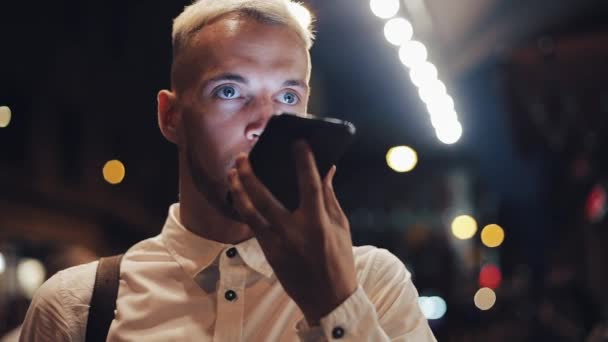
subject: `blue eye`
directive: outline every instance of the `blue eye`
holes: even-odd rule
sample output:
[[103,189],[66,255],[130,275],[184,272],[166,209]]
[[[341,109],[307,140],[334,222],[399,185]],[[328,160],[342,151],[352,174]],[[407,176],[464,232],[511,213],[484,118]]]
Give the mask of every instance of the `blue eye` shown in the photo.
[[233,99],[239,96],[240,95],[235,87],[231,86],[221,86],[216,92],[216,94],[219,98],[224,99]]
[[280,101],[286,104],[293,105],[298,103],[299,101],[299,97],[293,92],[286,92],[282,94],[281,97]]

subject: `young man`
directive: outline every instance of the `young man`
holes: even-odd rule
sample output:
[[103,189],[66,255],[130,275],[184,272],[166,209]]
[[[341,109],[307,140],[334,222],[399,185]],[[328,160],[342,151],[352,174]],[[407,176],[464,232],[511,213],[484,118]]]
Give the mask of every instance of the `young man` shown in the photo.
[[[287,0],[201,0],[188,7],[173,23],[174,56],[170,89],[158,93],[158,118],[162,134],[178,147],[180,202],[170,207],[167,220],[160,235],[137,244],[127,251],[122,261],[115,316],[109,329],[108,340],[115,341],[208,341],[313,341],[336,340],[359,341],[434,341],[434,337],[417,305],[418,295],[409,273],[397,258],[384,249],[352,246],[348,222],[334,194],[332,183],[335,167],[323,179],[319,177],[311,151],[304,142],[294,146],[302,204],[294,213],[285,210],[253,174],[247,157],[272,114],[282,112],[305,113],[309,95],[311,31],[310,22],[297,16],[304,8]],[[97,262],[62,271],[42,286],[29,309],[21,341],[83,341]],[[230,191],[233,199],[232,205],[225,200]]]

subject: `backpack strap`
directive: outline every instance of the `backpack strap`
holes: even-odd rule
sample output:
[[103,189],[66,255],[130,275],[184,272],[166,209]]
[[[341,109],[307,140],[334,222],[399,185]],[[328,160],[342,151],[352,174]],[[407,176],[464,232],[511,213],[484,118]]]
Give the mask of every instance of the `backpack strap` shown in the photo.
[[91,299],[87,324],[86,329],[85,341],[89,342],[106,341],[110,326],[114,316],[114,312],[116,308],[116,301],[118,292],[120,275],[120,265],[123,254],[113,256],[100,258],[97,268],[94,286]]

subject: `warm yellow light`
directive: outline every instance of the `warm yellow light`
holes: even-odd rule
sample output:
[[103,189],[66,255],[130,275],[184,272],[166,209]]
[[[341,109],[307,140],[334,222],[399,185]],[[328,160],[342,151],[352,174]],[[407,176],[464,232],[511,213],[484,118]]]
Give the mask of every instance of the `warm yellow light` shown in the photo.
[[392,169],[397,172],[408,172],[414,169],[418,161],[418,157],[416,151],[410,147],[406,146],[397,146],[389,149],[386,155],[386,159],[388,166]]
[[503,228],[496,224],[490,224],[483,228],[481,234],[481,239],[483,244],[488,247],[492,248],[500,246],[503,242],[505,236]]
[[0,106],[0,128],[4,128],[8,126],[10,123],[12,114],[10,108],[7,106]]
[[481,310],[485,311],[491,309],[494,305],[496,301],[496,295],[494,291],[489,288],[486,287],[479,289],[476,293],[474,297],[474,302],[476,307]]
[[477,223],[473,217],[466,215],[462,215],[455,218],[452,223],[451,227],[453,235],[457,238],[463,240],[472,238],[475,234],[477,230]]
[[122,182],[124,178],[126,173],[124,164],[118,160],[110,160],[104,165],[103,172],[103,176],[105,180],[109,183],[114,185]]

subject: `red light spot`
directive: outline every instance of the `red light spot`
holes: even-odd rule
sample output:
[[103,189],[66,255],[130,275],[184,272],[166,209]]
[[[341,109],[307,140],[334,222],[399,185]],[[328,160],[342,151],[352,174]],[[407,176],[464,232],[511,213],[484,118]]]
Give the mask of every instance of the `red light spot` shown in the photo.
[[499,267],[493,264],[488,264],[483,266],[479,274],[479,283],[480,287],[487,287],[493,289],[495,289],[499,287],[502,281],[502,275]]
[[606,210],[606,192],[604,188],[600,185],[595,185],[588,196],[587,201],[585,207],[585,213],[588,220],[592,222],[597,222],[601,220],[605,216]]

